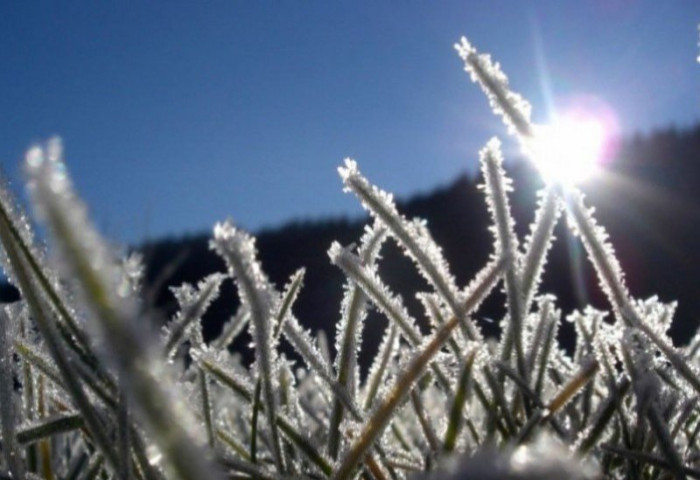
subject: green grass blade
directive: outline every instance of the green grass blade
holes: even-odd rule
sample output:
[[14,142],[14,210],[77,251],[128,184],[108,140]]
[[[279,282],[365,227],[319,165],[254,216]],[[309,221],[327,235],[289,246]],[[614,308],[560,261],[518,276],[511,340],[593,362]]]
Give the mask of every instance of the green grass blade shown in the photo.
[[[75,195],[61,159],[55,159],[37,147],[28,154],[27,166],[35,206],[40,216],[48,225],[62,257],[61,265],[77,283],[96,330],[103,337],[105,346],[109,351],[108,357],[119,369],[130,391],[134,404],[163,455],[164,464],[174,476],[184,479],[210,476],[217,477],[217,471],[200,450],[191,432],[196,431],[194,420],[163,387],[162,362],[152,355],[143,333],[136,330],[137,310],[132,298],[120,296],[118,287],[119,269],[107,245],[89,223],[85,208]],[[110,464],[117,469],[116,458],[109,450],[105,455]],[[91,435],[102,435],[91,427]],[[86,417],[86,423],[91,426],[93,422]]]
[[85,425],[82,415],[78,412],[72,412],[44,418],[21,428],[17,431],[16,438],[19,443],[23,445],[29,445],[49,437],[78,429],[83,428]]
[[477,350],[473,349],[465,357],[458,380],[457,387],[450,410],[448,423],[443,444],[443,451],[448,454],[453,450],[463,422],[462,421],[463,410],[469,395],[468,385],[472,379],[473,367],[476,356]]
[[391,323],[386,330],[378,353],[375,357],[373,364],[370,369],[370,373],[366,383],[366,389],[363,408],[366,411],[370,409],[373,402],[376,398],[379,387],[383,380],[391,356],[395,355],[398,346],[397,339],[398,326],[394,323]]
[[251,462],[254,464],[257,463],[257,459],[258,415],[261,408],[261,401],[262,385],[259,379],[256,382],[255,389],[253,397],[254,399],[252,407],[251,430],[250,447],[249,449]]
[[53,323],[49,317],[35,289],[32,281],[9,230],[4,218],[0,215],[0,239],[11,262],[22,292],[29,306],[35,321],[56,364],[67,391],[71,396],[85,419],[88,430],[98,446],[114,468],[117,468],[117,457],[105,432],[104,426],[90,402],[78,380],[78,376],[73,367],[74,363],[69,354],[65,349]]
[[[279,428],[296,447],[314,464],[323,472],[328,476],[333,471],[330,462],[318,452],[318,450],[294,427],[292,422],[277,414],[275,421]],[[248,385],[241,379],[222,368],[209,359],[204,358],[194,359],[215,379],[224,386],[228,388],[246,402],[251,403],[254,398],[254,394],[250,385]],[[261,401],[261,406],[264,412],[265,405]]]

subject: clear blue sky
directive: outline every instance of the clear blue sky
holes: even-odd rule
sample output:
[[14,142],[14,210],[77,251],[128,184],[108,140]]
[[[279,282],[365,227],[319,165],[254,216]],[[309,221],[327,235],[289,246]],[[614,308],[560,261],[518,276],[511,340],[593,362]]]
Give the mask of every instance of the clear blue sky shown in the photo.
[[583,95],[594,95],[615,110],[624,133],[672,125],[689,126],[700,120],[700,65],[696,63],[700,0],[602,0],[365,1],[228,1],[192,2],[2,2],[0,16],[0,164],[15,180],[21,177],[18,165],[28,144],[57,133],[64,138],[68,164],[80,192],[103,231],[122,241],[202,230],[229,216],[252,231],[290,219],[361,212],[356,200],[341,192],[335,168],[349,155],[373,181],[400,196],[432,188],[476,167],[478,149],[494,134],[505,135],[504,129],[491,114],[480,90],[469,81],[452,46],[463,34],[502,63],[514,89],[532,100],[536,120],[546,119],[548,98],[556,104]]

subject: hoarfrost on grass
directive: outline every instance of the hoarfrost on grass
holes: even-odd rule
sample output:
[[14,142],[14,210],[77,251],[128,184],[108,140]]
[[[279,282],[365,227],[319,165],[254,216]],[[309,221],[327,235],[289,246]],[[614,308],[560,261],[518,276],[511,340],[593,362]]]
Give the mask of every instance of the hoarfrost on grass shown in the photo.
[[[504,170],[499,142],[493,139],[482,152],[484,191],[493,221],[494,244],[491,256],[466,287],[459,288],[424,219],[408,219],[399,213],[391,195],[368,181],[349,158],[339,170],[345,190],[356,195],[373,218],[355,248],[334,242],[327,253],[346,276],[332,357],[324,334],[313,335],[293,313],[294,303],[301,291],[305,271],[299,268],[279,292],[260,265],[254,238],[228,221],[215,225],[211,247],[224,259],[228,272],[208,275],[195,286],[186,284],[173,290],[181,310],[163,330],[163,343],[152,342],[144,328],[143,263],[137,251],[124,258],[94,230],[64,168],[61,141],[54,139],[27,152],[26,171],[37,218],[48,225],[53,243],[49,254],[37,244],[28,221],[4,182],[0,186],[0,234],[3,268],[22,291],[23,301],[0,310],[0,378],[1,475],[19,478],[96,478],[100,476],[152,480],[163,478],[214,478],[222,472],[233,478],[353,478],[361,474],[380,480],[412,478],[596,478],[600,474],[615,478],[697,477],[700,377],[695,366],[700,355],[700,334],[678,350],[667,337],[677,306],[654,297],[636,300],[628,289],[611,241],[578,190],[569,186],[549,187],[538,193],[538,206],[526,240],[517,237],[507,195],[513,187]],[[555,225],[565,207],[569,225],[582,240],[613,313],[586,308],[565,316],[574,326],[576,341],[572,352],[565,351],[556,339],[563,314],[554,298],[539,291]],[[494,111],[525,147],[531,138],[530,105],[510,88],[501,67],[463,38],[456,47],[472,79],[482,87]],[[432,288],[416,293],[432,331],[425,337],[418,328],[421,320],[379,275],[380,251],[386,238],[393,238]],[[232,276],[242,302],[217,338],[205,343],[200,325],[224,281]],[[505,332],[497,348],[477,328],[472,315],[503,277],[509,312],[499,320]],[[359,375],[358,354],[369,303],[390,320],[374,353],[367,376]],[[228,347],[246,327],[253,338],[255,362],[248,366]],[[186,368],[169,368],[165,360],[179,354],[192,360]],[[291,362],[282,346],[291,347],[302,360]]]

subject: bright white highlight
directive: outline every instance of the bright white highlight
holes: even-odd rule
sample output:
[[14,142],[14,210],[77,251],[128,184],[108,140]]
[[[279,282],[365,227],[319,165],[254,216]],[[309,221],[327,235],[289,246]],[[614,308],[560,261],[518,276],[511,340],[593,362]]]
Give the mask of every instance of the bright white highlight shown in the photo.
[[581,182],[592,176],[598,169],[599,165],[603,159],[606,140],[606,132],[603,123],[592,117],[564,117],[556,120],[552,124],[535,126],[535,136],[528,144],[526,153],[532,160],[548,183],[557,183],[570,186]]

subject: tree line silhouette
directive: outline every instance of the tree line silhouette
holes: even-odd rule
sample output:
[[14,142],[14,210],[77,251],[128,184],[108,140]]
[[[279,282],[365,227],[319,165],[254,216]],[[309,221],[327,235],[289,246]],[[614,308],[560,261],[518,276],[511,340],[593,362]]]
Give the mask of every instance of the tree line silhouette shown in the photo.
[[[621,142],[616,157],[606,168],[606,173],[583,186],[589,205],[595,206],[599,222],[608,230],[632,293],[637,299],[658,295],[663,302],[678,301],[677,318],[671,333],[676,343],[686,344],[697,325],[700,308],[697,280],[700,262],[700,127],[682,130],[671,128],[629,138]],[[324,331],[332,348],[342,298],[344,278],[339,269],[331,265],[326,252],[334,239],[347,245],[358,241],[369,219],[365,218],[331,218],[320,221],[293,221],[277,228],[256,232],[257,243],[264,270],[280,289],[298,268],[306,267],[304,286],[293,310],[304,326],[314,332]],[[420,217],[425,219],[434,238],[442,248],[459,285],[464,285],[491,254],[493,239],[488,229],[490,222],[482,192],[477,187],[482,180],[463,174],[450,183],[431,192],[397,202],[400,212],[409,218]],[[177,306],[169,288],[186,282],[195,283],[209,273],[226,270],[223,261],[208,248],[210,232],[150,241],[134,248],[143,253],[146,262],[145,283],[145,302],[162,322],[175,314]],[[567,230],[564,215],[556,228],[557,240],[550,254],[540,291],[557,296],[557,304],[565,314],[589,305],[608,310],[579,241]],[[403,298],[411,312],[425,328],[424,313],[414,294],[429,288],[407,260],[390,240],[383,249],[379,270],[382,277]],[[506,170],[515,183],[511,198],[517,229],[522,239],[528,233],[535,209],[537,189],[541,188],[539,177],[527,161],[513,159],[506,162]],[[231,282],[227,281],[205,318],[205,338],[218,332],[224,322],[234,314],[239,302]],[[502,299],[494,298],[482,306],[476,318],[487,334],[498,335],[497,320],[504,315]],[[387,321],[374,311],[369,311],[361,351],[375,352]],[[253,359],[248,339],[243,338],[232,346],[247,360]],[[0,286],[0,301],[12,301],[18,297],[11,285]],[[571,330],[565,321],[560,330],[561,341],[570,343]]]

